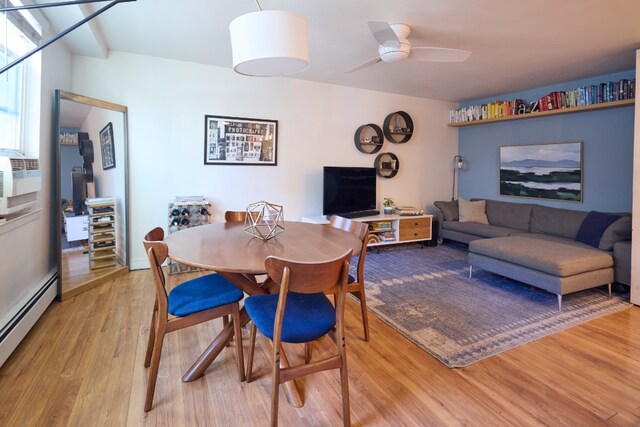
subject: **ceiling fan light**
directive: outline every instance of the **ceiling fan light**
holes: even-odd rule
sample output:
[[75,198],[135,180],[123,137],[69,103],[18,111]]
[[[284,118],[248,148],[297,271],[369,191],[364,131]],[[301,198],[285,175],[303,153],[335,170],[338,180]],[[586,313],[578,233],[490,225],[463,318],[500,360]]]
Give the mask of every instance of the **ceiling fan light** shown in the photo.
[[411,48],[410,43],[405,39],[399,39],[400,44],[399,48],[395,47],[390,47],[382,45],[380,46],[378,51],[380,59],[386,63],[391,63],[398,62],[407,58],[409,55]]
[[305,70],[309,64],[308,33],[306,20],[301,16],[285,11],[270,10],[250,13],[236,18],[230,23],[230,30],[234,70],[240,74],[252,76],[281,76],[294,74]]

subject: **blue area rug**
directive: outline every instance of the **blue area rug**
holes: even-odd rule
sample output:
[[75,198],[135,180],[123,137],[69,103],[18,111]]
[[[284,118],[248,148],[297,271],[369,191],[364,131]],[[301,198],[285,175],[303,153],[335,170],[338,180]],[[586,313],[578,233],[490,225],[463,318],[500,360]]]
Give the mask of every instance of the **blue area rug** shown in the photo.
[[365,275],[368,308],[378,317],[449,367],[463,367],[499,353],[601,316],[630,308],[628,293],[608,297],[606,286],[563,296],[563,312],[558,312],[556,295],[476,268],[472,279],[468,277],[467,245],[448,244],[422,248],[416,245],[401,245],[384,248],[377,254],[375,250],[368,252],[365,267]]

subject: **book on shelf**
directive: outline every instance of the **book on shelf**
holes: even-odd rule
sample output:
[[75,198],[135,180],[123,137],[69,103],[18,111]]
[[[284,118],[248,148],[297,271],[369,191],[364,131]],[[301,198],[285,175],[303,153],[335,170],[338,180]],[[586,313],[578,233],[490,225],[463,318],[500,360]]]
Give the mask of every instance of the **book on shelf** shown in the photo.
[[391,229],[391,221],[375,221],[370,223],[369,222],[370,230],[390,229]]
[[390,232],[385,232],[378,234],[379,239],[383,242],[387,242],[396,241],[396,237],[394,232],[388,231]]
[[486,104],[468,106],[450,110],[449,115],[449,123],[461,123],[482,120],[502,118],[518,115],[569,108],[592,105],[631,99],[635,99],[635,79],[622,79],[618,81],[603,82],[566,91],[553,91],[530,102],[519,99],[508,101],[497,100]]

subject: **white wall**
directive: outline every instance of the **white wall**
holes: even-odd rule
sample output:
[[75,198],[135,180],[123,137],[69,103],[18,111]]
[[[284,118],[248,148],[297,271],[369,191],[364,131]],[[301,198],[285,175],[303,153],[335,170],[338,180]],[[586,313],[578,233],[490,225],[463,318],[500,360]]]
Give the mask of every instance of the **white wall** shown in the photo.
[[[72,92],[126,105],[129,113],[131,247],[132,268],[141,268],[147,265],[140,241],[146,232],[156,225],[167,226],[167,205],[177,195],[203,195],[214,204],[214,221],[222,221],[223,211],[244,209],[249,202],[267,200],[284,205],[286,219],[297,220],[304,215],[320,215],[322,207],[322,166],[327,165],[352,166],[372,166],[375,156],[359,153],[353,144],[353,135],[359,125],[372,122],[381,125],[389,112],[404,110],[412,116],[416,131],[409,142],[401,145],[386,142],[382,150],[397,153],[402,169],[393,180],[378,179],[378,199],[393,197],[397,204],[430,207],[434,200],[447,200],[450,196],[451,181],[450,160],[457,151],[457,129],[446,127],[450,103],[311,82],[290,78],[253,78],[238,75],[228,69],[117,52],[112,52],[107,60],[73,56]],[[204,166],[204,118],[205,114],[271,119],[278,120],[278,166]]]
[[[58,229],[56,222],[53,198],[54,187],[52,157],[52,125],[54,88],[68,88],[70,84],[70,55],[63,45],[56,43],[44,50],[42,54],[42,77],[40,107],[40,126],[28,125],[31,131],[38,130],[27,146],[27,155],[39,157],[42,174],[42,188],[38,195],[38,208],[42,209],[34,220],[0,235],[0,329],[8,321],[30,296],[34,294],[55,268],[56,256],[55,240]],[[0,365],[5,361],[1,353]]]

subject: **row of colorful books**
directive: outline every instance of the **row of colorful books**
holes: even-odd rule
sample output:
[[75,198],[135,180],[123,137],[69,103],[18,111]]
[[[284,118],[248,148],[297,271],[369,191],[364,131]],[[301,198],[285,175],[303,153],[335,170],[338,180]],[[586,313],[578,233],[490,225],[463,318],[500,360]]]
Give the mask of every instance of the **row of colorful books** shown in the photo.
[[635,80],[622,79],[616,82],[601,83],[597,85],[581,87],[571,91],[557,91],[551,92],[537,100],[528,103],[521,99],[516,99],[508,101],[496,101],[488,104],[476,105],[450,110],[449,123],[459,123],[478,120],[501,118],[517,115],[553,110],[598,104],[635,98]]

